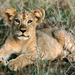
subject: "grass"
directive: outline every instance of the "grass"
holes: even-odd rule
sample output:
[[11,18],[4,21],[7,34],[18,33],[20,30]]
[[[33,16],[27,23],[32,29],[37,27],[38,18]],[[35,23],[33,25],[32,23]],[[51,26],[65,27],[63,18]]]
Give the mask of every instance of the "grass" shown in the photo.
[[[74,26],[75,22],[75,1],[73,0],[67,0],[69,1],[65,0],[1,0],[0,5],[1,5],[0,10],[0,47],[2,46],[4,42],[6,37],[8,36],[9,30],[9,26],[5,21],[2,15],[2,12],[3,8],[8,7],[6,6],[11,6],[15,8],[17,10],[23,10],[25,9],[31,11],[37,8],[43,8],[45,11],[46,15],[44,20],[42,24],[39,25],[43,26],[41,25],[47,25],[47,24],[52,27],[55,26],[62,28],[63,28],[69,32],[71,32],[75,37],[75,24]],[[58,59],[52,62],[50,61],[43,61],[37,60],[37,62],[35,64],[24,67],[21,71],[14,72],[9,70],[8,67],[6,67],[2,65],[0,67],[0,75],[70,75],[74,73],[75,73],[75,69],[71,64],[71,62],[67,61],[69,62],[65,61],[64,65],[62,61],[60,64]],[[72,63],[73,65],[75,64],[73,63]],[[12,56],[13,57],[16,55]],[[71,66],[73,67],[70,67]]]

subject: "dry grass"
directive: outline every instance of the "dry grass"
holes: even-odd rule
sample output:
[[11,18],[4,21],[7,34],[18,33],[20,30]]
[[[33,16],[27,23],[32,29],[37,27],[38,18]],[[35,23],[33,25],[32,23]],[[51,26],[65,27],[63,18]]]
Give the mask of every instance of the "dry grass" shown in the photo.
[[[8,36],[9,30],[9,26],[5,21],[2,15],[2,12],[3,8],[10,6],[11,6],[18,10],[23,10],[25,9],[31,11],[37,8],[43,8],[45,10],[46,14],[46,16],[42,24],[39,25],[38,28],[45,28],[51,26],[51,27],[55,26],[60,27],[64,29],[65,29],[70,32],[75,36],[75,0],[0,0],[0,47],[4,42],[5,38]],[[37,60],[36,64],[32,65],[30,65],[24,68],[20,71],[16,72],[10,71],[8,68],[1,65],[0,68],[0,75],[75,75],[75,65],[74,67],[75,63],[74,62],[70,62],[69,59],[66,58],[63,62],[60,62],[58,58],[56,60],[52,62],[50,61],[43,61]]]

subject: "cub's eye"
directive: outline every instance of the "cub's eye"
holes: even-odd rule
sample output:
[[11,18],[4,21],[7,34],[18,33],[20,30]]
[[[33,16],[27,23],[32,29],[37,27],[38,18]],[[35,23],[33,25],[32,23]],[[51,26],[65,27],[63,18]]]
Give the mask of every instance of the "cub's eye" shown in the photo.
[[28,23],[31,23],[32,21],[33,20],[29,20]]
[[16,22],[20,24],[20,20],[19,19],[15,19],[15,23]]

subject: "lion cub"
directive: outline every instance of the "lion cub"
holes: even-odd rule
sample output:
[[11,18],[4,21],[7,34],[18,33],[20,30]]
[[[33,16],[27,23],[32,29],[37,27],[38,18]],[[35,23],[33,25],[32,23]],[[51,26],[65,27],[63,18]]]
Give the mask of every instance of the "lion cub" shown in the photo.
[[[26,11],[16,11],[14,8],[10,7],[6,7],[3,11],[3,16],[4,16],[6,21],[10,24],[11,28],[10,29],[10,33],[5,43],[0,50],[0,63],[4,64],[5,65],[9,65],[7,66],[11,69],[9,70],[13,70],[15,71],[20,69],[29,64],[35,63],[32,61],[34,61],[39,58],[41,58],[41,60],[47,59],[48,60],[52,60],[59,56],[62,52],[63,50],[63,46],[64,46],[68,49],[70,50],[71,47],[72,52],[75,51],[75,46],[73,46],[74,42],[73,44],[74,39],[72,35],[69,33],[68,33],[64,30],[59,29],[55,28],[52,29],[52,28],[43,29],[39,30],[35,30],[37,25],[41,23],[45,16],[45,11],[42,9],[37,9],[31,12],[24,10]],[[7,63],[8,58],[10,57],[12,53],[20,53],[20,55],[16,58],[11,60]],[[69,39],[66,37],[71,35],[71,39],[69,36]]]

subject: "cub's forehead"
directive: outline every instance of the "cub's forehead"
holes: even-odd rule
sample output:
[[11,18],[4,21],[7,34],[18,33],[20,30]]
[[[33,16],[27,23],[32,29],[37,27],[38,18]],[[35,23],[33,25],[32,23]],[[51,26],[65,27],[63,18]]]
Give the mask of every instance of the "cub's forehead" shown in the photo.
[[32,18],[33,16],[32,12],[31,12],[24,10],[25,11],[21,11],[17,12],[16,18],[17,16],[17,18],[20,17],[18,18],[23,19]]

